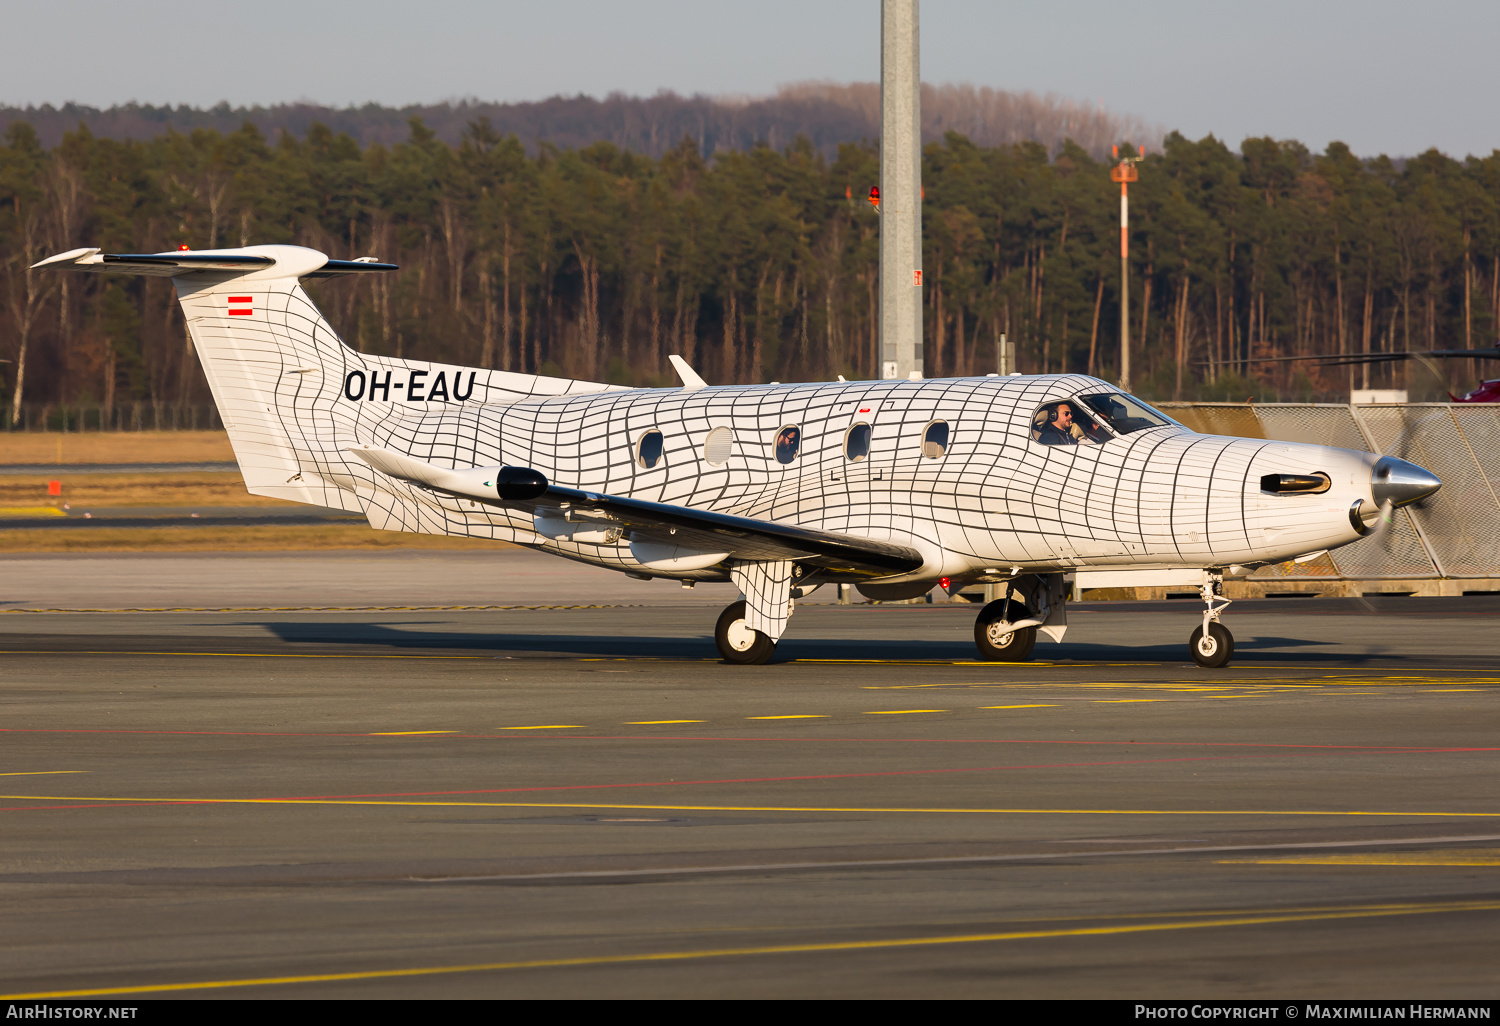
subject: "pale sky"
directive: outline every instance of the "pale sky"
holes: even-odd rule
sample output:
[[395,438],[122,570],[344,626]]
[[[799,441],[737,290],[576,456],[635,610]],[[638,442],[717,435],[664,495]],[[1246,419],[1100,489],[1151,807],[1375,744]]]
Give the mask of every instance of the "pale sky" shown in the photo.
[[[734,3],[675,0],[527,3],[468,0],[362,0],[358,3],[70,0],[64,3],[0,0],[5,45],[0,67],[0,104],[44,103],[267,104],[301,99],[338,106],[374,101],[395,106],[466,97],[503,101],[534,100],[558,94],[656,93],[766,94],[782,83],[811,79],[874,81],[879,71],[879,0],[756,0]],[[1236,146],[1247,134],[1299,139],[1316,150],[1339,138],[1361,154],[1411,155],[1433,145],[1455,156],[1500,148],[1499,2],[1470,0],[1240,0],[1052,0],[1048,3],[971,0],[927,0],[920,6],[923,79],[1067,95],[1198,137],[1212,133]]]

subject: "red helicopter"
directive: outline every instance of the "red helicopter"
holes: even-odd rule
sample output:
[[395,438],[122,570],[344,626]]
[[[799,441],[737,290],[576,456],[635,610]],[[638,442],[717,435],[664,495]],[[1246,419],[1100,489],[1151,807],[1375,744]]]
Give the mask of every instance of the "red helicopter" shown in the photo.
[[[1454,349],[1361,354],[1324,354],[1303,356],[1259,358],[1223,361],[1223,363],[1240,365],[1256,363],[1279,362],[1315,361],[1321,366],[1392,363],[1415,359],[1436,373],[1436,367],[1430,362],[1435,359],[1464,359],[1487,360],[1500,359],[1500,346],[1475,349]],[[1454,403],[1487,403],[1500,402],[1500,378],[1481,381],[1478,386],[1461,397],[1446,393]]]
[[1477,403],[1500,402],[1500,379],[1483,380],[1479,386],[1461,397],[1456,397],[1448,393],[1453,402],[1460,403]]

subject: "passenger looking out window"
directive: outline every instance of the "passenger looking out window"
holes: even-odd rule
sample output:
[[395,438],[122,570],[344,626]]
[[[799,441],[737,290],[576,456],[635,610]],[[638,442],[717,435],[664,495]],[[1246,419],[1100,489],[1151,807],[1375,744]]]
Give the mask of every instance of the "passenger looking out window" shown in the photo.
[[800,429],[796,426],[786,426],[779,431],[776,437],[774,448],[776,458],[779,463],[790,464],[797,456],[800,446]]

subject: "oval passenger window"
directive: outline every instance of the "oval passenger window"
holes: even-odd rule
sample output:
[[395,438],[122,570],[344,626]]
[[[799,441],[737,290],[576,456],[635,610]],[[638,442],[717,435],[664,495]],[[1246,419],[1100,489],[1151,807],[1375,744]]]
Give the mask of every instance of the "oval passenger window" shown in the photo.
[[859,423],[850,428],[846,436],[846,456],[849,461],[856,462],[866,459],[870,452],[872,428],[868,423]]
[[777,434],[774,447],[776,460],[783,464],[790,464],[797,457],[800,447],[800,429],[796,426],[790,425],[782,428]]
[[639,466],[645,469],[654,468],[662,458],[664,442],[662,432],[655,430],[651,430],[642,435],[637,445],[636,459]]
[[934,421],[925,429],[922,448],[923,456],[929,458],[937,459],[945,455],[949,438],[949,427],[946,421]]
[[732,431],[727,427],[722,426],[711,430],[704,442],[703,451],[705,461],[716,467],[725,465],[730,458],[733,440]]

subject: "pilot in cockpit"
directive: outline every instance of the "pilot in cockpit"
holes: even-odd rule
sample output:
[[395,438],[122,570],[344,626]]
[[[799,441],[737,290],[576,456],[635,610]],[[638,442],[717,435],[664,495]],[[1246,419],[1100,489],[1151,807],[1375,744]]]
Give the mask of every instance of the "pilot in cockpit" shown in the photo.
[[1045,445],[1056,445],[1099,444],[1102,431],[1087,415],[1077,411],[1073,403],[1064,401],[1045,405],[1034,415],[1032,433],[1033,439]]

